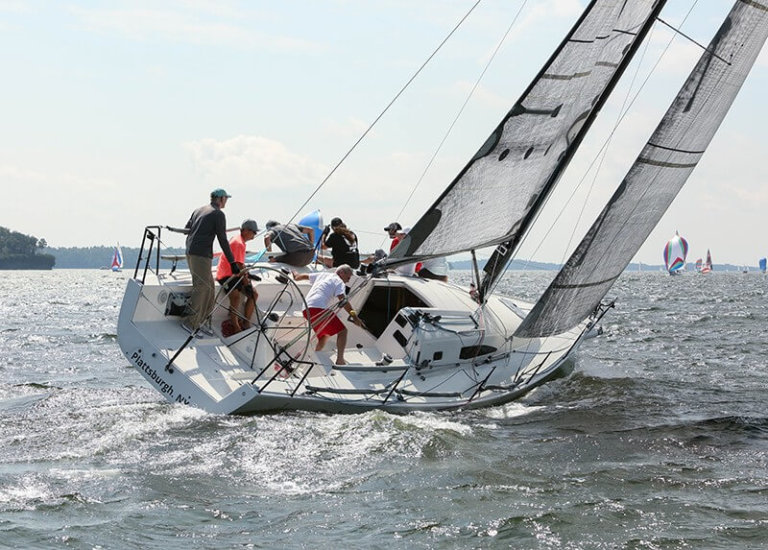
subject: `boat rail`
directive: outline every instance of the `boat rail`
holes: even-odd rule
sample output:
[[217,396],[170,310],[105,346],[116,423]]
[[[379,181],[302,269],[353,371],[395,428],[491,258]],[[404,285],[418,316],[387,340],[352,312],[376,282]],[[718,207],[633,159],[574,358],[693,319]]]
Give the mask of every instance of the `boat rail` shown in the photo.
[[[161,247],[161,226],[156,225],[145,227],[141,245],[134,270],[133,278],[144,284],[147,273],[153,271],[158,277],[160,273]],[[143,270],[140,280],[138,275],[143,263]],[[154,270],[150,267],[154,258]],[[144,255],[146,249],[146,256]]]

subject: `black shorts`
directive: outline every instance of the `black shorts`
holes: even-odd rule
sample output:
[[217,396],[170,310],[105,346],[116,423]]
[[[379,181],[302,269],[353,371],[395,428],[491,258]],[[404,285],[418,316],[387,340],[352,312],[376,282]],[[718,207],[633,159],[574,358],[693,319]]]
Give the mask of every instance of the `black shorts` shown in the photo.
[[253,297],[254,293],[253,288],[249,281],[246,282],[241,275],[234,275],[216,280],[228,291],[233,288],[244,294],[248,297]]

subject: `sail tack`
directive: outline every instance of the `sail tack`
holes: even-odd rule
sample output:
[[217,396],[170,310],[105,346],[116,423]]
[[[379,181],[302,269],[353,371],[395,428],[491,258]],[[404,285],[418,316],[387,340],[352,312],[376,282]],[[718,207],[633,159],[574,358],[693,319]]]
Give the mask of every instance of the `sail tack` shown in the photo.
[[768,35],[768,2],[764,0],[738,0],[688,78],[659,125],[616,192],[582,241],[516,332],[517,336],[531,337],[558,334],[578,324],[594,310],[658,222],[693,170],[726,114],[758,55]]
[[[580,19],[540,73],[468,164],[392,253],[385,264],[395,264],[422,257],[442,256],[511,241],[516,245],[570,159],[618,76],[623,71],[665,0],[593,0]],[[466,232],[466,215],[471,212],[483,221]]]

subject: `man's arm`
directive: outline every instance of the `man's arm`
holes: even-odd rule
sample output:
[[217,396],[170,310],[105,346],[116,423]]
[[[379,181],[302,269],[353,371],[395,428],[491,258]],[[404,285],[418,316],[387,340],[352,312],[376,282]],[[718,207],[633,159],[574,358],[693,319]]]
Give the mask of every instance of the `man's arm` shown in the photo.
[[183,228],[178,228],[166,225],[165,228],[170,231],[179,233],[184,234],[189,234],[191,228],[187,227]]
[[303,280],[308,280],[309,278],[309,274],[305,273],[299,273],[295,271],[292,271],[292,273],[294,280],[298,281]]
[[357,316],[357,312],[353,309],[351,305],[347,300],[346,294],[342,294],[337,296],[338,300],[343,302],[342,308],[349,314],[354,324],[364,328],[365,326],[362,320]]

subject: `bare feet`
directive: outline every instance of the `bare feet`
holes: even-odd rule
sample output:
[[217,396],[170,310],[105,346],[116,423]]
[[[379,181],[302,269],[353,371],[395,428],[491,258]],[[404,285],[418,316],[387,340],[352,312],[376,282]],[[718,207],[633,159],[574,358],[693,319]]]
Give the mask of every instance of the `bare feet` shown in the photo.
[[337,362],[336,360],[335,365],[347,365],[348,363],[343,359],[337,359]]

